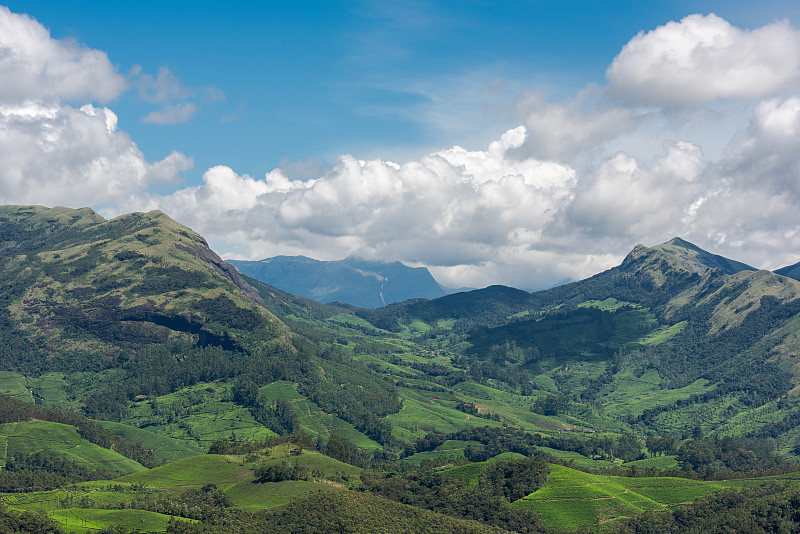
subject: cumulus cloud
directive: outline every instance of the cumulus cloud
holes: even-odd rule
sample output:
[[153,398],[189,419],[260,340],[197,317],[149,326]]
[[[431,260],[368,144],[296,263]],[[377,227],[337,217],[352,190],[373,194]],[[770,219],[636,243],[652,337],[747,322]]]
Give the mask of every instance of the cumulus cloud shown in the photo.
[[659,233],[679,235],[685,228],[685,213],[703,187],[696,181],[704,169],[704,157],[699,147],[685,141],[665,142],[664,151],[648,167],[643,167],[638,159],[621,152],[602,162],[584,176],[576,193],[575,201],[570,207],[571,221],[589,233],[604,235],[627,236],[634,239]]
[[800,248],[800,213],[797,208],[800,203],[800,160],[796,151],[800,143],[800,97],[793,96],[783,99],[772,99],[762,102],[756,107],[749,125],[731,140],[722,158],[705,169],[705,177],[711,186],[705,196],[700,199],[693,213],[695,233],[734,255],[768,267],[779,267],[781,262],[792,263],[788,258]]
[[800,33],[786,21],[778,21],[753,30],[739,29],[714,14],[704,16],[695,13],[677,22],[670,22],[647,33],[641,32],[624,46],[606,72],[611,91],[624,99],[640,104],[673,107],[692,106],[723,98],[753,99],[769,96],[797,81],[800,70]]
[[[514,128],[483,151],[470,151],[456,146],[401,165],[384,160],[361,160],[344,155],[336,166],[315,180],[290,180],[276,169],[260,180],[238,174],[226,167],[215,167],[205,174],[202,186],[187,188],[168,196],[150,196],[147,207],[160,207],[215,241],[242,245],[236,253],[250,257],[302,253],[330,259],[352,254],[415,262],[439,268],[443,277],[472,272],[475,281],[491,278],[490,271],[505,268],[517,284],[530,279],[529,266],[519,264],[517,253],[531,254],[542,241],[542,230],[570,204],[576,184],[575,170],[563,164],[531,159],[519,160],[509,155],[525,141],[525,127]],[[556,281],[560,275],[545,267],[546,278]]]
[[160,162],[148,162],[131,138],[118,128],[117,115],[107,107],[95,107],[91,102],[105,102],[118,96],[126,88],[126,79],[112,66],[104,52],[90,49],[69,40],[52,39],[47,29],[28,16],[15,14],[0,6],[0,116],[0,203],[29,203],[77,206],[114,206],[154,185],[175,184],[180,173],[192,167],[192,159],[174,151]]
[[113,204],[138,194],[152,185],[175,182],[177,174],[190,168],[192,160],[175,151],[157,163],[148,163],[128,135],[117,128],[117,117],[110,109],[86,105],[79,109],[68,106],[48,106],[35,104],[20,106],[0,105],[0,203],[32,203],[52,205],[97,206]]
[[541,95],[529,92],[518,99],[516,113],[523,117],[528,133],[527,141],[517,151],[518,156],[562,160],[568,159],[582,152],[593,149],[620,135],[634,131],[643,120],[632,108],[617,106],[604,108],[585,104],[582,94],[570,101],[562,103],[550,103],[545,101]]
[[117,97],[126,87],[125,78],[119,74],[110,62],[106,53],[85,47],[73,41],[52,39],[48,30],[36,21],[26,15],[15,14],[4,6],[0,6],[0,79],[4,80],[0,86],[0,102],[18,104],[33,100],[68,101],[89,99],[107,102]]

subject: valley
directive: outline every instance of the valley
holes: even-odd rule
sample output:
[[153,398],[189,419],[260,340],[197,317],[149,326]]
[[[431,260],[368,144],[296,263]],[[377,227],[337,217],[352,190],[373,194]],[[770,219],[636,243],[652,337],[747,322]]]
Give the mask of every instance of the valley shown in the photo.
[[[2,497],[11,520],[54,521],[52,528],[73,532],[224,532],[378,531],[378,525],[394,525],[392,532],[555,532],[559,531],[634,532],[638,521],[664,525],[664,532],[694,532],[679,520],[691,508],[698,532],[776,499],[800,499],[800,281],[709,253],[679,238],[652,247],[636,246],[619,266],[584,280],[533,293],[500,286],[370,308],[308,300],[241,274],[210,250],[202,237],[157,211],[106,220],[90,210],[3,205],[0,209],[0,436]],[[773,505],[774,520],[794,529],[793,515]],[[738,507],[727,510],[719,492]]]

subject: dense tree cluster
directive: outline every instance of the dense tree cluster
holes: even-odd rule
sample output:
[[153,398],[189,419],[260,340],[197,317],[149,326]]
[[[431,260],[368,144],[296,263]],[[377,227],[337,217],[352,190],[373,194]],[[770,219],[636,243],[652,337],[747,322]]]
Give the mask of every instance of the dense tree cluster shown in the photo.
[[725,436],[709,439],[690,439],[681,444],[677,452],[677,460],[684,470],[703,473],[707,477],[712,476],[714,472],[751,472],[763,471],[776,468],[787,464],[786,460],[776,454],[774,443],[764,440]]
[[45,455],[40,452],[36,452],[29,454],[18,454],[6,460],[5,468],[0,471],[0,492],[24,492],[50,490],[78,482],[89,480],[98,480],[107,479],[113,476],[111,472],[101,466],[91,469],[77,463],[58,457]]
[[218,454],[239,455],[252,453],[288,443],[304,449],[315,450],[315,441],[312,436],[303,432],[298,432],[293,434],[273,437],[260,441],[233,441],[225,439],[216,439],[209,447],[208,454]]
[[671,510],[651,512],[626,520],[611,528],[612,534],[685,534],[734,533],[760,534],[800,532],[800,489],[774,484],[767,484],[758,487],[740,490],[729,489],[713,494],[690,505]]
[[189,489],[185,491],[176,493],[170,492],[147,492],[139,494],[126,504],[128,508],[146,510],[172,516],[176,516],[203,521],[213,516],[220,510],[228,509],[232,506],[229,496],[213,484],[207,484],[198,489]]
[[548,416],[555,416],[566,412],[569,407],[570,402],[568,397],[564,395],[552,394],[548,394],[534,402],[531,408],[533,412]]
[[289,480],[307,480],[312,475],[308,468],[297,466],[299,465],[290,466],[287,462],[261,466],[254,470],[255,481],[258,483],[273,482],[281,482]]
[[43,510],[35,511],[25,511],[21,512],[0,508],[0,532],[19,534],[25,533],[36,534],[62,534],[65,532],[59,523],[49,517]]
[[478,483],[465,485],[460,481],[441,473],[423,469],[419,471],[402,474],[394,472],[367,472],[362,474],[362,490],[399,502],[465,519],[469,519],[521,533],[535,533],[545,531],[536,515],[524,509],[511,506],[511,502],[538,489],[545,482],[550,466],[541,458],[532,457],[518,460],[502,459],[494,462],[482,472]]
[[536,455],[545,456],[538,447],[546,447],[559,450],[577,452],[588,457],[618,457],[627,461],[643,458],[642,444],[633,434],[627,433],[617,438],[592,434],[587,437],[569,436],[550,436],[509,428],[477,427],[479,428],[467,429],[444,435],[445,439],[468,441],[476,441],[482,444],[481,448],[468,447],[465,451],[465,456],[472,461],[484,461],[504,452],[514,452],[528,456]]

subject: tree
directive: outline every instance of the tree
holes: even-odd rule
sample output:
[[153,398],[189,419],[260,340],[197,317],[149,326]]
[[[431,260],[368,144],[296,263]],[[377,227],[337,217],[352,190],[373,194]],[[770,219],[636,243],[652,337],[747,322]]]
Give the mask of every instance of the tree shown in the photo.
[[350,463],[351,459],[353,446],[349,439],[338,434],[332,434],[325,450],[326,455],[346,463]]

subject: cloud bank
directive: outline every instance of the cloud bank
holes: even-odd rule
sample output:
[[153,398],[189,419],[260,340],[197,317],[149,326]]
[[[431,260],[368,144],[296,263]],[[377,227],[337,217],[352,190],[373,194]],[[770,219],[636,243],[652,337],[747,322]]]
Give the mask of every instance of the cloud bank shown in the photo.
[[[203,234],[219,252],[230,257],[259,258],[282,254],[303,254],[322,259],[338,259],[351,254],[428,266],[444,284],[482,286],[496,282],[530,289],[588,276],[618,263],[637,242],[653,245],[679,235],[711,250],[758,266],[775,268],[800,260],[800,92],[800,33],[782,20],[753,30],[738,29],[716,15],[693,15],[632,37],[608,67],[606,87],[591,85],[569,101],[550,102],[534,90],[519,96],[515,110],[516,125],[480,151],[453,146],[404,163],[342,155],[337,164],[310,179],[276,168],[262,178],[247,176],[221,164],[206,171],[200,184],[175,188],[180,173],[191,167],[191,159],[175,151],[159,162],[148,162],[107,107],[97,107],[125,90],[125,79],[111,66],[105,54],[71,42],[53,40],[35,20],[0,9],[0,59],[0,76],[9,81],[0,91],[0,203],[91,205],[110,215],[132,210],[160,209]],[[167,69],[155,77],[135,75],[141,96],[163,107],[144,119],[161,124],[186,120],[194,113],[186,93]],[[705,148],[723,138],[723,148],[710,157]],[[171,193],[156,192],[164,184],[174,186]]]

